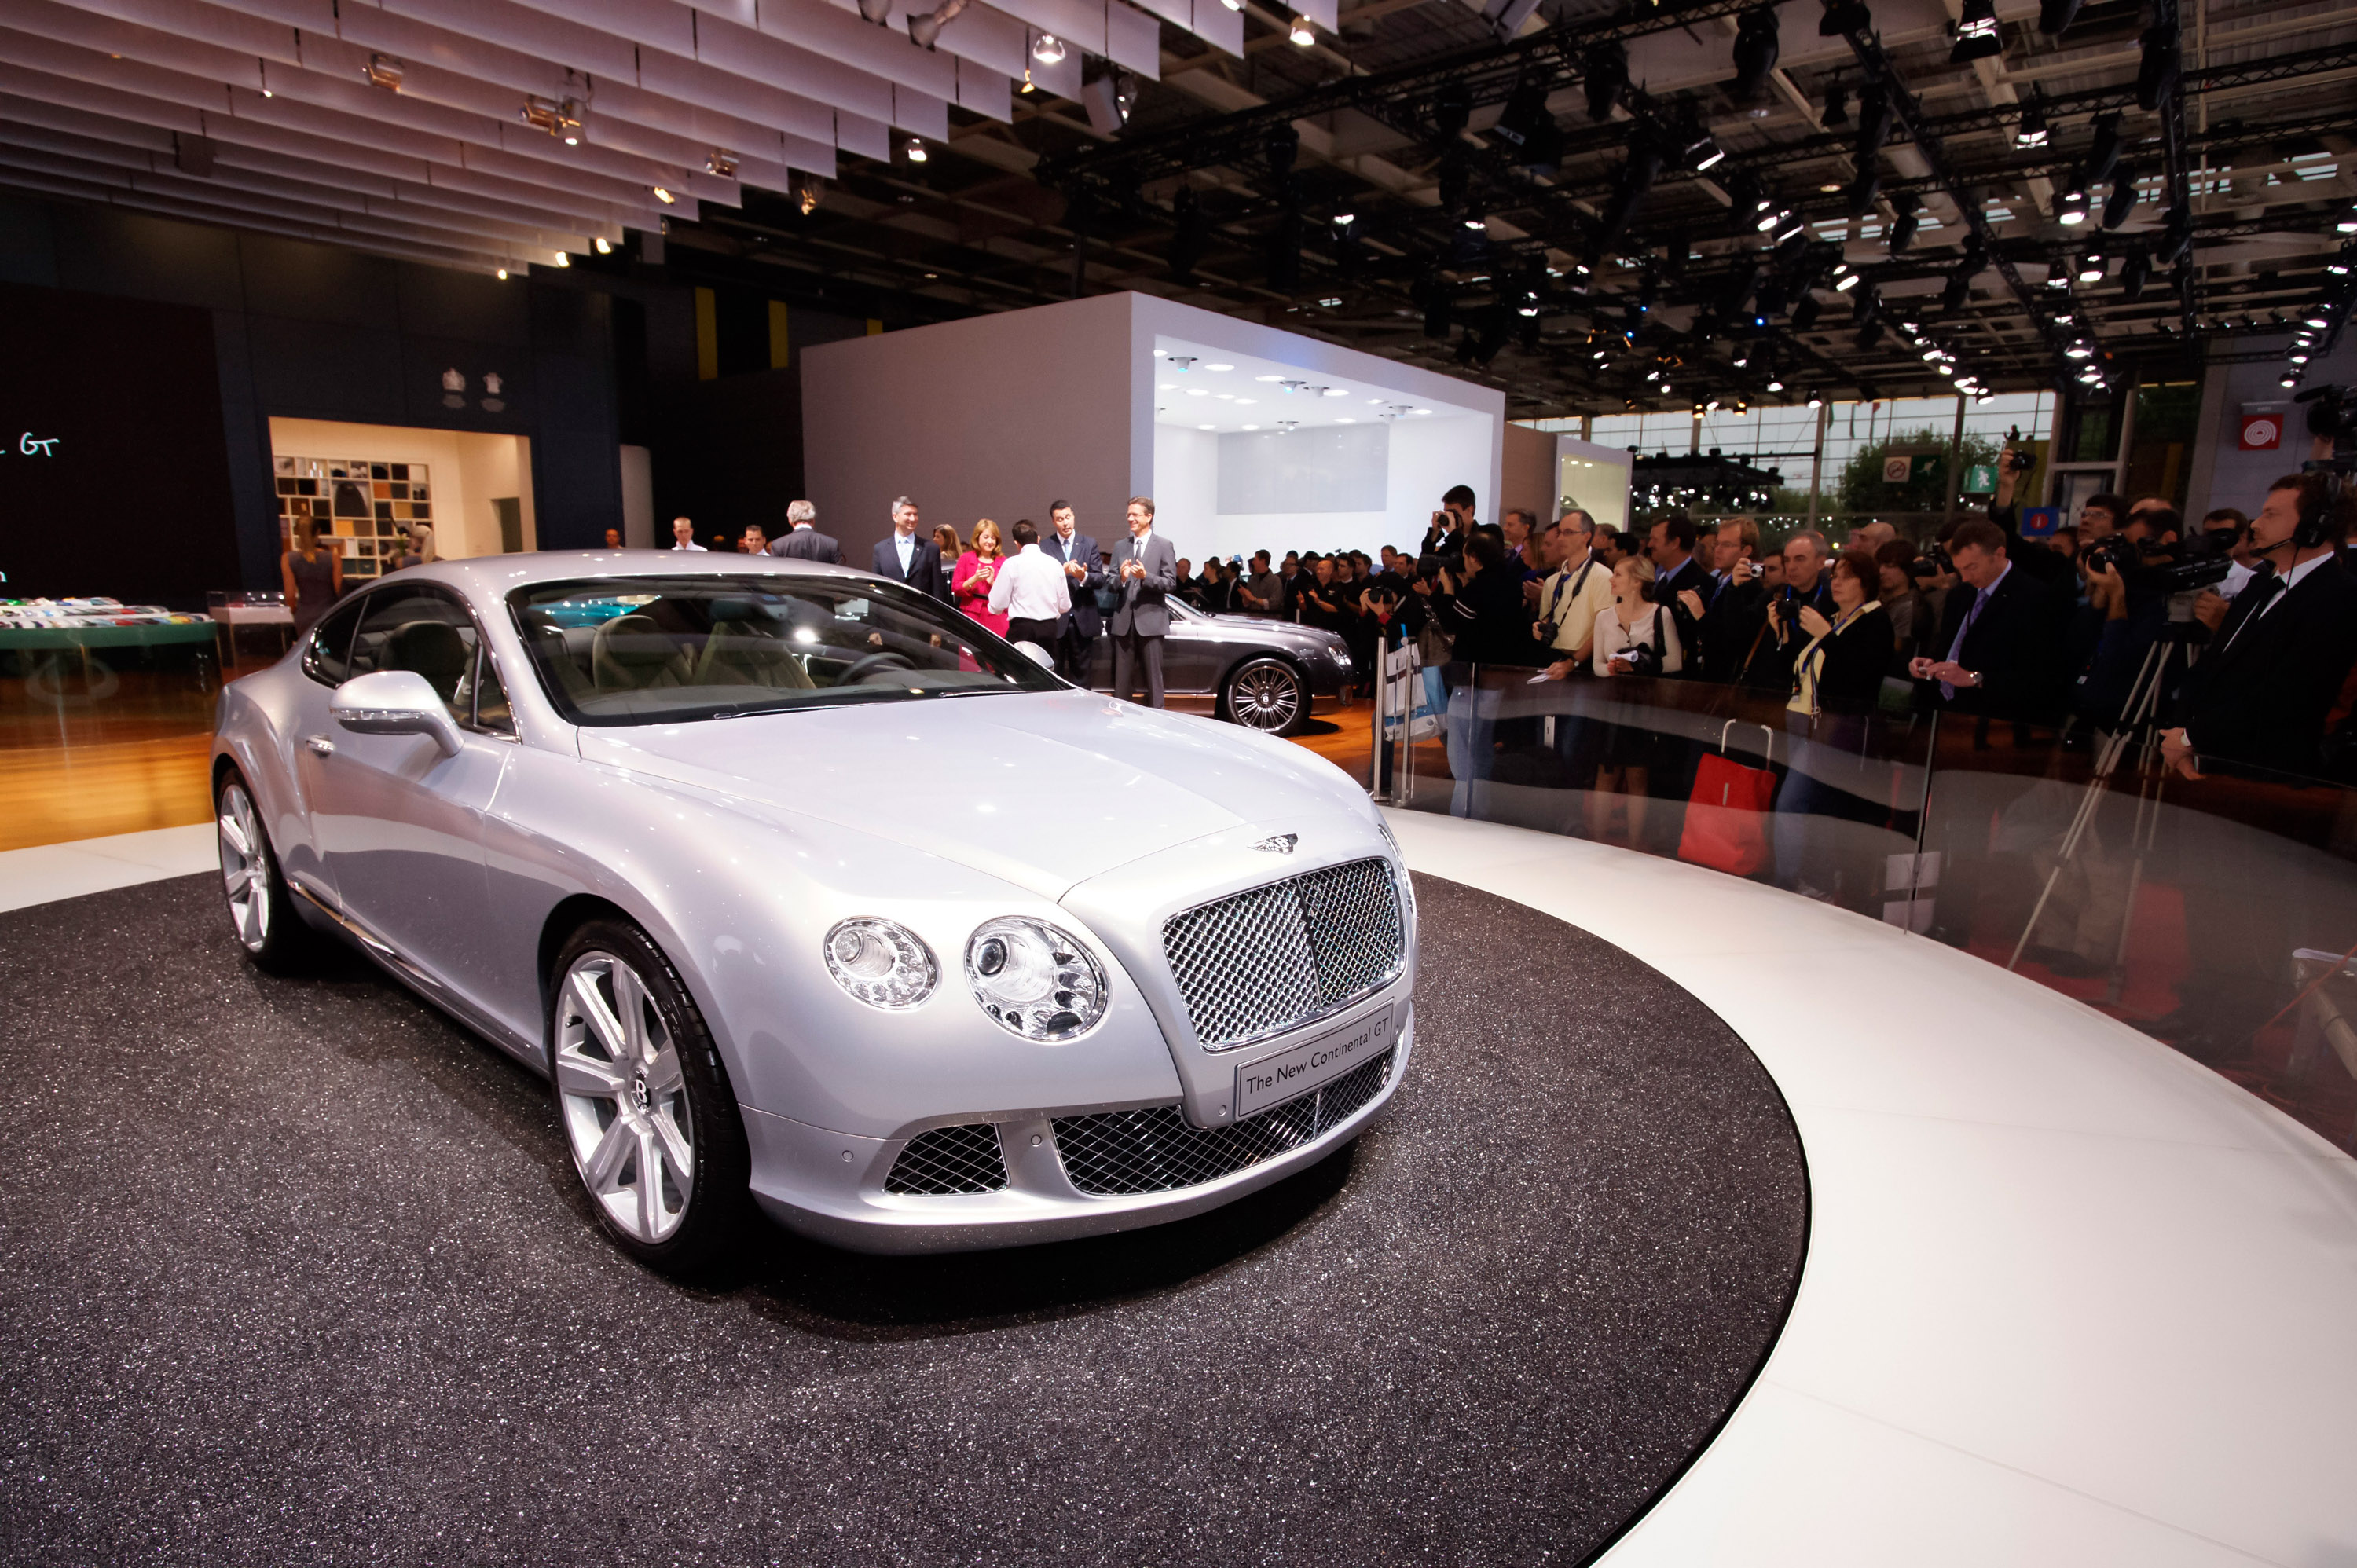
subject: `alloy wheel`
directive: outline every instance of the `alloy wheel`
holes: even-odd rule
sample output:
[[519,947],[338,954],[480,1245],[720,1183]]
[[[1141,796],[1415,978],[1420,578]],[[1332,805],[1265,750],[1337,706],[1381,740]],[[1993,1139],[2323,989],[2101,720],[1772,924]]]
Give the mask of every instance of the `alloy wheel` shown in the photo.
[[269,941],[271,916],[271,869],[266,843],[256,810],[242,783],[231,782],[221,793],[217,819],[219,851],[227,904],[240,940],[249,952],[261,953]]
[[1243,726],[1269,733],[1281,733],[1291,727],[1301,714],[1302,699],[1299,676],[1285,664],[1267,660],[1245,667],[1232,679],[1228,704],[1235,722]]
[[677,1045],[644,981],[627,961],[610,952],[593,950],[579,955],[565,972],[558,1002],[554,1067],[563,1117],[576,1168],[610,1222],[630,1239],[646,1245],[664,1241],[679,1230],[694,1196],[694,1132]]

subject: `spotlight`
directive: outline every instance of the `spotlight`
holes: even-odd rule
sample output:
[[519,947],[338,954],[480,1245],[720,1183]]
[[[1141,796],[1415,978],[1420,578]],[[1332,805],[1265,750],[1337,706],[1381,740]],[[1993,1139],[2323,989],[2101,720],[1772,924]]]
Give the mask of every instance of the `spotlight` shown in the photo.
[[1879,177],[1869,162],[1861,161],[1858,172],[1846,188],[1846,212],[1853,218],[1863,217],[1871,210],[1878,193]]
[[[953,20],[965,9],[969,0],[942,0],[931,12],[909,15],[907,19],[908,31],[912,42],[928,50],[933,49],[942,27]],[[1062,58],[1060,47],[1058,59]]]
[[2119,126],[2120,115],[2115,113],[2097,115],[2092,124],[2093,137],[2088,154],[2077,171],[2089,187],[2099,186],[2111,177],[2118,162],[2123,145]]
[[1270,173],[1280,181],[1292,170],[1298,151],[1299,134],[1290,122],[1281,122],[1267,132],[1264,139],[1262,151]]
[[1466,230],[1477,232],[1486,232],[1486,219],[1483,209],[1477,204],[1468,210],[1461,221]]
[[1664,160],[1660,145],[1652,137],[1641,134],[1631,143],[1628,159],[1613,199],[1606,212],[1597,243],[1600,251],[1618,245],[1638,206],[1649,193]]
[[2078,175],[2074,172],[2071,177],[2071,182],[2058,201],[2057,220],[2064,226],[2076,226],[2084,222],[2088,214],[2088,197]]
[[672,191],[662,186],[651,187],[651,191],[657,200],[666,206],[675,204],[677,198]]
[[912,164],[921,164],[928,161],[929,154],[921,139],[913,136],[909,139],[906,147],[906,155],[909,162]]
[[380,53],[371,53],[362,70],[363,79],[371,85],[389,91],[399,92],[404,73],[404,61]]
[[569,267],[570,263],[569,254],[560,252],[555,254],[554,264],[561,268]]
[[594,239],[594,248],[597,253],[603,255],[611,253],[612,247],[609,242],[601,235]]
[[1044,65],[1054,65],[1061,62],[1066,57],[1066,46],[1053,34],[1041,33],[1034,42],[1031,50],[1032,59]]
[[1961,309],[1968,303],[1972,281],[1981,269],[1980,257],[1969,255],[1948,274],[1943,288],[1942,304],[1944,310],[1952,314]]
[[1871,350],[1878,341],[1883,332],[1882,324],[1878,320],[1867,322],[1858,331],[1855,342],[1856,349],[1861,352]]
[[1860,91],[1855,148],[1859,169],[1863,172],[1884,144],[1893,123],[1894,113],[1886,92],[1880,83],[1870,83]]
[[2164,222],[2159,241],[2153,254],[2157,265],[2174,266],[2190,252],[2191,219],[2189,209],[2181,204],[2171,208]]
[[1515,150],[1512,161],[1516,166],[1550,175],[1560,166],[1560,128],[1547,109],[1548,83],[1544,75],[1527,72],[1517,82],[1495,127],[1495,134],[1510,143]]
[[2023,111],[2015,134],[2015,145],[2021,150],[2047,146],[2050,134],[2043,93],[2034,92]]
[[[1762,5],[1740,14],[1732,52],[1737,73],[1727,88],[1730,96],[1739,102],[1757,100],[1780,56],[1779,23],[1773,5]],[[1987,5],[1990,0],[1978,0],[1979,4]]]
[[1813,329],[1822,310],[1821,303],[1813,295],[1804,295],[1793,307],[1790,315],[1789,325],[1793,332],[1803,332]]
[[1872,17],[1867,6],[1857,0],[1825,0],[1824,15],[1820,20],[1819,31],[1820,37],[1839,37],[1846,34],[1871,32]]
[[1588,118],[1598,123],[1608,120],[1629,85],[1627,50],[1618,41],[1598,44],[1587,50],[1583,60],[1583,84]]
[[2320,313],[2313,313],[2304,318],[2304,326],[2320,331],[2327,329],[2330,325],[2329,317]]
[[509,277],[509,271],[504,266],[496,270],[496,276],[499,281],[507,281]]
[[2039,24],[2040,31],[2050,37],[2060,36],[2072,25],[2081,6],[2082,0],[2041,0]]
[[883,25],[888,21],[891,0],[858,0],[858,10],[864,20],[875,25]]
[[1847,269],[1845,263],[1838,272],[1833,285],[1836,291],[1846,294],[1857,286],[1862,279],[1862,274]]
[[1856,297],[1853,303],[1853,322],[1859,328],[1878,324],[1881,306],[1881,301],[1878,292],[1870,288]]
[[2297,386],[2299,378],[2298,372],[2286,373],[2280,380],[2279,385],[2287,389]]
[[1825,399],[1819,390],[1811,388],[1806,394],[1806,405],[1812,408],[1822,408],[1824,404]]
[[2150,276],[2151,265],[2149,255],[2143,246],[2137,245],[2130,248],[2123,263],[2121,279],[2124,299],[2133,303],[2139,297]]
[[2173,88],[2180,70],[2179,31],[2173,23],[2160,23],[2146,29],[2141,39],[2142,52],[2136,83],[2136,95],[2139,107],[2148,112],[2158,109],[2161,99]]
[[2092,246],[2080,259],[2075,269],[2075,280],[2082,285],[2100,284],[2108,274],[2108,259],[2098,246]]
[[2101,216],[2101,227],[2106,230],[2116,230],[2125,222],[2138,201],[2135,173],[2131,167],[2122,165],[2115,172],[2113,190],[2104,204]]
[[1952,49],[1950,62],[1955,66],[2001,55],[2003,47],[1992,0],[1964,0],[1955,44]]
[[1338,228],[1347,228],[1355,222],[1355,213],[1345,211],[1334,215],[1331,221]]
[[1695,172],[1706,172],[1724,160],[1726,152],[1706,134],[1687,145],[1686,154]]
[[1766,390],[1771,392],[1780,392],[1785,390],[1785,382],[1772,371],[1765,384]]
[[1828,131],[1849,124],[1848,89],[1844,85],[1836,81],[1826,90],[1822,124]]
[[1904,253],[1912,244],[1920,222],[1919,200],[1912,193],[1901,192],[1893,196],[1894,217],[1889,228],[1888,243],[1889,252],[1894,256]]
[[1308,18],[1297,13],[1293,17],[1287,35],[1291,42],[1301,48],[1311,48],[1316,42],[1315,31]]

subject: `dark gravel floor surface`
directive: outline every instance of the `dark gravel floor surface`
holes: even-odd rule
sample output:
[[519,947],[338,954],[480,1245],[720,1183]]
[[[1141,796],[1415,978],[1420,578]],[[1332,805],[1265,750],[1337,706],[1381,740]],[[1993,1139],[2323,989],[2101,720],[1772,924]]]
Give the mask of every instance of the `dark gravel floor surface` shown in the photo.
[[0,1561],[15,1563],[1492,1563],[1577,1562],[1609,1541],[1709,1437],[1767,1352],[1794,1289],[1806,1229],[1806,1176],[1790,1120],[1756,1059],[1704,1006],[1616,948],[1484,893],[1424,878],[1418,1052],[1391,1118],[1348,1152],[1220,1213],[1142,1233],[1006,1253],[877,1261],[765,1233],[730,1280],[690,1289],[642,1273],[599,1240],[538,1080],[356,960],[317,979],[272,980],[242,961],[210,879],[199,876],[0,915],[0,1052],[17,1105],[0,1184]]

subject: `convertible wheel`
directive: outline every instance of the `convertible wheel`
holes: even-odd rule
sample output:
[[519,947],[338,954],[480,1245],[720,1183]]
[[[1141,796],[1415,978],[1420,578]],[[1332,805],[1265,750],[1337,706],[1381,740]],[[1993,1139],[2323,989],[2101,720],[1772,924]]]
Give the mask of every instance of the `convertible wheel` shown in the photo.
[[1280,659],[1262,658],[1247,661],[1230,675],[1222,696],[1228,714],[1240,725],[1275,736],[1290,735],[1299,728],[1308,716],[1311,703],[1301,672]]
[[600,921],[577,931],[558,958],[550,1023],[555,1099],[575,1165],[608,1231],[633,1256],[667,1273],[691,1272],[708,1263],[735,1235],[748,1208],[748,1159],[740,1113],[701,1016],[671,966],[644,933],[624,923]]
[[273,972],[296,968],[311,954],[310,933],[296,912],[263,826],[261,816],[242,777],[231,770],[224,774],[216,800],[217,840],[228,909],[239,940],[258,965]]

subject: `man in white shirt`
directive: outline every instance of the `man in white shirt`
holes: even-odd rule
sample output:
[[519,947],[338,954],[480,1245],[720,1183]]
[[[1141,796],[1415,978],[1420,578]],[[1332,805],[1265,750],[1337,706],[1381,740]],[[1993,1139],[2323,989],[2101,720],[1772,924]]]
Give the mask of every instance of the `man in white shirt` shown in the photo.
[[1028,519],[1016,522],[1011,532],[1018,550],[1014,557],[996,576],[987,600],[990,613],[1009,615],[1008,639],[1030,644],[1052,657],[1061,619],[1072,607],[1065,566],[1039,549],[1038,526]]
[[1588,663],[1596,617],[1612,603],[1611,574],[1596,559],[1592,548],[1594,524],[1585,510],[1566,510],[1550,535],[1555,571],[1543,582],[1534,635],[1557,657],[1547,671],[1551,679],[1563,679]]
[[674,538],[673,550],[694,552],[706,552],[706,547],[695,542],[693,536],[693,525],[690,518],[683,516],[674,518],[672,527]]

